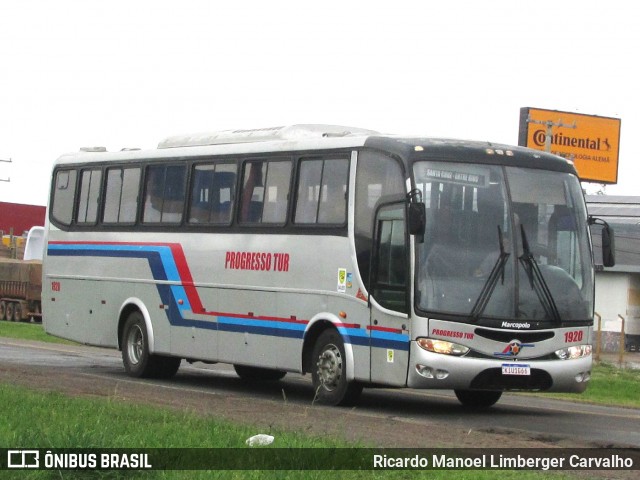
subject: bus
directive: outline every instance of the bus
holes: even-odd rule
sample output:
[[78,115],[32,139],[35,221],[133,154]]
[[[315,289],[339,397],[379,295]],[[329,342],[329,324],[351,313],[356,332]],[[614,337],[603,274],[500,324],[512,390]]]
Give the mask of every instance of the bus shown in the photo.
[[[100,146],[61,156],[54,164],[47,217],[42,299],[46,332],[89,345],[120,349],[126,373],[134,377],[168,378],[175,375],[182,361],[232,364],[241,379],[278,381],[288,372],[310,374],[317,402],[332,405],[354,404],[364,387],[400,387],[453,390],[463,406],[489,407],[506,391],[583,392],[590,378],[594,298],[594,264],[589,225],[604,222],[589,217],[573,162],[553,155],[523,148],[482,142],[385,135],[369,130],[327,125],[292,126],[169,137],[155,149],[108,152]],[[613,237],[603,224],[603,263],[613,265]]]

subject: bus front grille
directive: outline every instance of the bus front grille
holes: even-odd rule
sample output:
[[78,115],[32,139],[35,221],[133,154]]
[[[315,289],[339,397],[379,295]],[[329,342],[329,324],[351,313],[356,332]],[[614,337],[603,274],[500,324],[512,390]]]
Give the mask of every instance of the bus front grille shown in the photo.
[[490,368],[482,372],[475,377],[471,383],[470,388],[481,390],[548,390],[553,384],[551,377],[546,371],[538,369],[531,369],[531,374],[527,376],[509,375],[502,375],[502,368]]

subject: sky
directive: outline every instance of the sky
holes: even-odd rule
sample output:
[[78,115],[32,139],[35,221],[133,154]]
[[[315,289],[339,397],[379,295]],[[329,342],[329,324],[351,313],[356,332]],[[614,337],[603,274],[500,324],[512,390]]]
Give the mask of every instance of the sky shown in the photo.
[[[47,202],[52,162],[62,154],[90,146],[104,146],[111,150],[135,147],[154,149],[164,137],[178,134],[307,123],[323,123],[361,127],[388,133],[483,140],[517,145],[520,107],[529,107],[621,118],[619,184],[605,186],[606,194],[640,195],[640,147],[634,133],[640,130],[640,99],[637,63],[640,34],[634,2],[614,0],[605,1],[541,0],[534,2],[495,0],[296,1],[92,0],[23,0],[0,2],[0,161],[0,181],[0,201],[43,205]],[[590,193],[601,189],[601,185],[584,185]]]

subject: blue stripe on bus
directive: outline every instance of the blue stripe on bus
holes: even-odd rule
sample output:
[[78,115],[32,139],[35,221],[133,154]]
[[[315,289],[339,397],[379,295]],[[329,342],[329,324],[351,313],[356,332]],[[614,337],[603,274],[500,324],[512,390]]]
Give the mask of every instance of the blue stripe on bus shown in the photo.
[[371,332],[371,344],[373,347],[386,348],[391,348],[409,351],[409,335],[373,330]]
[[[70,244],[49,244],[48,254],[54,256],[87,256],[125,258],[138,258],[147,260],[154,280],[161,281],[182,282],[171,250],[168,246],[120,245]],[[182,285],[170,285],[172,294],[169,299],[166,294],[161,296],[164,304],[171,304],[180,311],[191,310],[187,295]],[[182,301],[182,306],[174,300],[179,297]]]
[[[73,256],[127,258],[147,259],[154,281],[180,281],[169,247],[153,246],[85,245],[49,244],[48,255],[53,256]],[[194,326],[193,321],[187,322],[181,314],[181,310],[189,310],[190,307],[182,286],[156,283],[156,287],[163,304],[168,306],[165,311],[170,323],[177,326]],[[175,292],[182,293],[184,305],[180,306],[176,300]],[[201,322],[205,324],[209,322]]]
[[407,351],[409,350],[409,335],[381,331],[373,330],[368,332],[363,329],[338,327],[338,330],[345,339],[345,342],[353,345],[366,346],[370,346],[376,348],[389,348]]
[[218,322],[222,325],[240,325],[252,327],[262,327],[266,325],[273,326],[274,328],[278,328],[292,330],[298,330],[304,332],[306,324],[286,322],[282,322],[270,320],[265,320],[245,318],[218,316]]
[[270,336],[301,339],[304,337],[304,331],[288,329],[286,328],[275,328],[267,325],[259,326],[254,326],[238,324],[231,324],[219,323],[218,330],[220,331],[240,333],[247,333]]
[[[210,321],[185,318],[184,314],[191,309],[186,293],[182,285],[155,283],[162,303],[169,307],[164,310],[171,326],[200,328],[213,330],[274,336],[303,339],[306,325],[300,323],[232,317],[218,316],[216,321]],[[63,244],[49,243],[48,248],[48,256],[66,256],[136,258],[147,259],[154,281],[182,282],[173,254],[170,247],[161,245]],[[356,345],[403,350],[409,351],[409,339],[408,335],[373,330],[369,331],[358,328],[347,328],[338,326],[338,330],[344,338],[345,343]],[[176,299],[182,299],[182,306]]]

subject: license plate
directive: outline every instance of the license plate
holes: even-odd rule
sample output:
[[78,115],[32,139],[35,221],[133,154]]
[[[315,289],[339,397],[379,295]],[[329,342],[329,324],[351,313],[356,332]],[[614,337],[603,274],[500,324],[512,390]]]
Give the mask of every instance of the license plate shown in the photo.
[[530,370],[530,366],[525,364],[502,364],[502,375],[509,375],[528,376],[531,374]]

